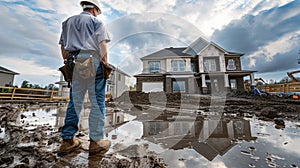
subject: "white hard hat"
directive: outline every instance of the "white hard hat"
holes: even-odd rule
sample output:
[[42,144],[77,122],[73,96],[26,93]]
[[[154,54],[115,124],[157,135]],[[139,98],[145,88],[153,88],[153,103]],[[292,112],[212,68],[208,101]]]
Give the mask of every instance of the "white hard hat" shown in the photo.
[[100,6],[100,4],[98,0],[83,0],[79,2],[81,3],[80,4],[83,8],[87,8],[90,6],[83,6],[83,2],[88,2],[94,5],[95,5],[95,7],[99,9],[100,13],[102,13]]

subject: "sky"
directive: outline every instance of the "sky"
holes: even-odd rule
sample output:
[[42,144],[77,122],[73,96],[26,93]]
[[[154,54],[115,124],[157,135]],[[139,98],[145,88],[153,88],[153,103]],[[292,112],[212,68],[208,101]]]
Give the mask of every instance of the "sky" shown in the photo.
[[[254,77],[261,77],[268,81],[272,79],[278,81],[286,76],[286,72],[300,69],[297,60],[300,56],[299,52],[300,46],[300,0],[294,0],[174,0],[117,0],[101,0],[102,13],[98,18],[104,22],[113,40],[109,44],[109,62],[132,76],[142,71],[142,65],[140,58],[156,51],[169,47],[186,47],[200,36],[216,43],[227,51],[246,53],[242,58],[243,70],[258,70]],[[61,31],[61,23],[71,15],[79,14],[82,10],[77,0],[62,1],[58,0],[0,0],[0,17],[1,21],[0,28],[0,66],[4,67],[19,73],[15,78],[14,85],[20,85],[23,80],[44,86],[59,81],[60,74],[57,69],[63,64],[58,43]]]

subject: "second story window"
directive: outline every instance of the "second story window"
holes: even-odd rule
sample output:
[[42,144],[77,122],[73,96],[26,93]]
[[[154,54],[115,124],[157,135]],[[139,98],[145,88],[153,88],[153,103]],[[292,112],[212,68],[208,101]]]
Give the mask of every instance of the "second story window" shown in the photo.
[[175,72],[184,72],[185,70],[185,61],[183,60],[173,60],[171,61],[172,71]]
[[149,72],[160,72],[160,62],[158,61],[151,61],[147,64],[149,64]]
[[229,59],[228,61],[227,70],[236,70],[235,61],[233,59]]
[[213,72],[217,71],[216,60],[214,59],[206,59],[205,61],[204,59],[204,64],[205,72]]

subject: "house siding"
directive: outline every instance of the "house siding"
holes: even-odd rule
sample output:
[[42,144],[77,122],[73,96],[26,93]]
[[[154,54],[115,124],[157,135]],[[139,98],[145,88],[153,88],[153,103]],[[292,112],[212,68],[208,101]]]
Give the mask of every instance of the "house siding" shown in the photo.
[[14,75],[13,74],[9,74],[3,73],[0,72],[0,86],[4,86],[8,84],[13,84],[14,79]]

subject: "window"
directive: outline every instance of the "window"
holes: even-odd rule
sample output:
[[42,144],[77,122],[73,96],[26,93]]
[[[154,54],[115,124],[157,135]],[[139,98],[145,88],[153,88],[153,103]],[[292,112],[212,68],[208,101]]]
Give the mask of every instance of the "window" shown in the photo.
[[160,72],[160,62],[158,61],[151,61],[147,64],[149,64],[149,72]]
[[175,72],[184,72],[185,70],[185,61],[183,60],[173,60],[171,61],[172,71]]
[[156,135],[163,131],[163,129],[160,122],[150,122],[149,125],[149,135]]
[[227,70],[236,70],[235,61],[233,59],[229,59],[228,61]]
[[195,64],[193,63],[191,63],[191,68],[192,72],[196,72],[195,68]]
[[214,59],[206,59],[205,58],[204,63],[205,72],[212,72],[217,71],[216,60]]
[[121,74],[118,74],[118,80],[121,81]]
[[231,79],[230,82],[231,89],[237,89],[236,79],[235,81],[235,79]]
[[186,90],[185,85],[185,81],[173,81],[173,92],[185,92]]

